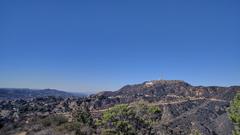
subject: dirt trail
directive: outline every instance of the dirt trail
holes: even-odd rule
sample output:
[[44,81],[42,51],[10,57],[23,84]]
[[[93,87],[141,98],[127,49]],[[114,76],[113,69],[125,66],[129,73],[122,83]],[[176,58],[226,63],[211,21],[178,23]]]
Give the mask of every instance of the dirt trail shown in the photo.
[[[183,103],[189,101],[191,101],[204,100],[208,102],[212,101],[221,102],[228,102],[228,101],[215,98],[211,98],[197,97],[199,98],[194,97],[190,97],[187,99],[183,99],[183,100],[168,102],[170,101],[161,101],[154,103],[149,103],[150,106],[154,106],[163,105],[163,106],[167,105],[178,104]],[[107,109],[102,109],[100,110],[96,110],[90,111],[93,113],[103,112],[109,110]],[[201,105],[198,107],[197,108],[201,107]]]
[[21,132],[15,135],[26,135],[28,133],[24,131],[25,132]]

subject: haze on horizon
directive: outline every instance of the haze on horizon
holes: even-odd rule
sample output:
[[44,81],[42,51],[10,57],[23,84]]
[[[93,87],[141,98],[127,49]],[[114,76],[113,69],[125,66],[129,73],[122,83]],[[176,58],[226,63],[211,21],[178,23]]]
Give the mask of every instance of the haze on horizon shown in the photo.
[[0,0],[0,87],[23,88],[54,88],[64,90],[84,92],[92,92],[106,90],[116,90],[127,84],[140,83],[149,80],[164,79],[179,80],[183,80],[193,85],[212,85],[227,86],[240,84],[240,8],[240,1],[236,0],[207,0],[195,1],[187,0],[157,1],[127,0],[115,1],[65,1],[59,0],[27,1],[16,1]]

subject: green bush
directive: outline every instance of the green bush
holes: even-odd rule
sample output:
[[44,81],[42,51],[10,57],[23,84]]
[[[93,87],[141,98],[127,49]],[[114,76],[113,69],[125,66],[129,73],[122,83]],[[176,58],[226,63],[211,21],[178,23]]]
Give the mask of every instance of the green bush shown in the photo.
[[122,104],[113,106],[103,113],[101,120],[97,120],[98,125],[103,127],[104,129],[102,132],[103,135],[115,134],[122,135],[127,135],[136,134],[140,132],[143,134],[147,134],[151,131],[152,121],[156,120],[156,119],[155,115],[160,116],[161,110],[157,107],[149,106],[144,103],[136,103],[130,105],[126,104]]
[[158,114],[156,113],[161,113],[161,112],[160,108],[159,108],[155,106],[152,106],[148,108],[149,113]]
[[201,135],[199,131],[198,130],[194,130],[193,133],[193,135]]
[[230,107],[228,111],[229,118],[231,119],[234,124],[234,128],[233,135],[240,135],[240,93],[237,93],[230,105]]
[[95,128],[94,122],[93,124],[93,119],[89,110],[87,106],[86,105],[82,105],[82,106],[73,112],[73,121],[71,123],[71,128],[72,126],[71,130],[75,131],[75,134],[78,135],[90,135],[94,133],[95,131],[94,126]]
[[53,126],[58,126],[67,122],[68,122],[68,120],[65,116],[61,115],[51,115],[41,120],[41,122],[44,127]]
[[82,107],[76,110],[73,114],[74,122],[76,122],[84,124],[84,125],[93,126],[93,119],[90,112],[88,108],[84,106],[85,107]]
[[117,133],[115,130],[111,129],[101,129],[102,133],[101,131],[101,135],[116,135]]

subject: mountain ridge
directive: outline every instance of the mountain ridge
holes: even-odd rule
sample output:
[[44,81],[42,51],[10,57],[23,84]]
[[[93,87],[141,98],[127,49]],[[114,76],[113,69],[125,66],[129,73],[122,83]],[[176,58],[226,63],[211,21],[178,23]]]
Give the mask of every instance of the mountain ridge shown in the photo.
[[209,94],[213,92],[219,94],[221,94],[217,92],[222,92],[226,89],[230,90],[231,89],[236,89],[240,88],[240,86],[235,85],[231,86],[204,86],[200,85],[198,86],[194,86],[182,80],[153,80],[149,81],[145,81],[141,83],[137,84],[129,84],[124,86],[118,90],[116,91],[102,91],[95,94],[92,94],[92,96],[110,96],[123,95],[127,96],[132,95],[139,93],[144,94],[150,94],[149,91],[154,92],[151,94],[158,94],[155,96],[158,96],[164,93],[172,93],[183,94],[186,96],[198,96],[205,93]]
[[[159,134],[163,133],[167,135],[191,135],[195,130],[204,135],[230,135],[233,129],[233,123],[228,119],[227,110],[231,101],[238,92],[240,92],[240,86],[220,87],[222,86],[193,86],[187,82],[176,80],[153,80],[151,81],[146,81],[142,83],[130,85],[126,85],[116,91],[104,91],[84,97],[76,98],[55,98],[57,97],[34,98],[28,101],[22,100],[15,100],[11,102],[0,100],[0,114],[2,118],[2,123],[0,120],[0,124],[5,125],[7,131],[8,131],[7,126],[12,124],[16,121],[27,122],[29,117],[34,119],[36,115],[39,117],[44,117],[50,114],[63,114],[72,120],[72,114],[76,108],[87,108],[92,118],[95,120],[101,119],[104,112],[117,105],[125,104],[131,107],[132,104],[144,102],[149,106],[158,108],[162,111],[159,116],[160,120],[152,127],[155,134]],[[23,127],[29,126],[31,129],[31,124],[24,124]],[[96,129],[96,134],[100,134],[100,129]],[[35,133],[35,131],[29,130],[29,132]]]
[[42,97],[53,96],[66,98],[67,97],[73,97],[86,96],[82,93],[79,93],[77,94],[69,92],[66,92],[61,90],[53,89],[39,89],[21,88],[0,88],[0,99],[27,99],[31,98]]
[[[100,93],[95,94],[97,95],[92,95],[93,99],[98,99],[89,103],[96,109],[95,113],[99,111],[100,112],[104,112],[108,108],[117,104],[124,104],[143,100],[148,102],[148,103],[162,108],[163,114],[163,118],[168,121],[159,125],[156,130],[165,130],[166,134],[173,135],[186,135],[190,134],[192,129],[198,130],[201,134],[208,135],[230,135],[233,127],[227,116],[227,109],[231,101],[236,93],[240,92],[240,86],[231,86],[227,87],[217,86],[193,86],[183,81],[178,81],[174,80],[169,81],[163,80],[155,80],[153,81],[146,81],[142,83],[138,84],[130,85],[126,85],[117,91],[111,92],[107,91]],[[218,125],[219,119],[221,119],[221,123],[225,126],[221,128]]]

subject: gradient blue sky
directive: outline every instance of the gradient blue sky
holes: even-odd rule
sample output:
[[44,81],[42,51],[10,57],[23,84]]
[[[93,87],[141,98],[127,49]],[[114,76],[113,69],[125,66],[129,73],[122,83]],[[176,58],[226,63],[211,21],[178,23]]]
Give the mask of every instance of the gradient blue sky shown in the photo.
[[77,0],[55,0],[34,0],[30,1],[26,0],[0,0],[0,87],[43,88],[54,88],[72,91],[91,92],[106,90],[116,90],[126,84],[138,83],[148,80],[160,79],[161,75],[165,79],[177,79],[184,80],[194,85],[219,85],[223,86],[236,85],[240,85],[240,0],[153,0],[149,1],[133,0]]

